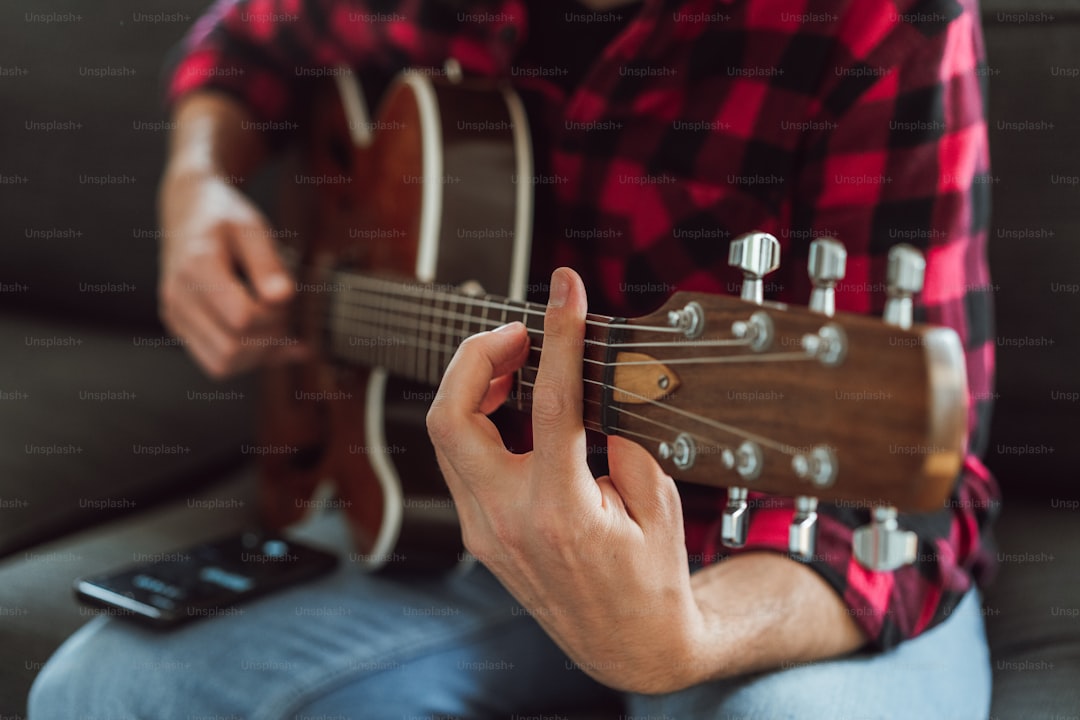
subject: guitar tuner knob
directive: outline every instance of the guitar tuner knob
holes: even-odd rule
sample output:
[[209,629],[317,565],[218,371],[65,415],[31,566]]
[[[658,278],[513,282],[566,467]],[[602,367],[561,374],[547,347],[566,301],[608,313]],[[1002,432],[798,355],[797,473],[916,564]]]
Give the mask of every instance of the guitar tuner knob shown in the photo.
[[889,250],[887,265],[887,299],[883,319],[889,324],[905,329],[910,328],[913,321],[913,303],[912,296],[923,289],[926,263],[923,254],[919,250],[908,244],[898,244]]
[[696,442],[693,437],[687,433],[681,433],[673,443],[663,442],[659,445],[658,453],[661,459],[672,461],[679,470],[686,470],[693,467],[696,459],[697,449]]
[[892,571],[914,562],[917,557],[918,540],[915,532],[900,530],[897,519],[897,508],[890,506],[874,507],[871,524],[856,529],[853,535],[853,550],[856,560],[865,568],[876,571]]
[[705,323],[704,311],[699,303],[692,301],[681,309],[669,311],[668,316],[669,326],[681,331],[687,338],[692,339],[700,337],[703,332]]
[[735,469],[744,480],[753,480],[761,475],[764,460],[763,452],[759,444],[749,441],[743,441],[735,452]]
[[845,276],[846,268],[846,248],[838,241],[831,238],[819,238],[811,243],[807,269],[813,285],[809,308],[813,311],[832,317],[835,311],[835,284]]
[[795,499],[796,510],[789,528],[789,552],[795,557],[805,561],[811,559],[816,550],[817,510],[818,498],[807,496],[800,496]]
[[734,338],[746,341],[753,350],[759,352],[766,350],[771,346],[775,336],[774,324],[768,314],[764,311],[755,311],[747,321],[738,320],[732,323],[732,334]]
[[773,235],[762,232],[752,232],[740,236],[732,241],[729,250],[729,265],[741,269],[744,274],[744,282],[742,286],[741,299],[761,305],[764,297],[762,278],[779,267],[780,259],[780,243]]
[[840,326],[830,323],[821,327],[817,334],[806,333],[801,339],[801,346],[808,356],[816,359],[828,366],[835,366],[841,364],[846,357],[847,347],[846,335]]
[[747,488],[737,487],[729,487],[728,492],[728,500],[722,514],[721,529],[721,541],[724,546],[732,548],[739,548],[744,546],[747,538],[749,516],[748,493]]
[[834,483],[838,472],[838,462],[834,451],[826,446],[821,445],[813,447],[808,454],[799,453],[792,457],[792,469],[798,478],[808,480],[817,487],[828,487]]

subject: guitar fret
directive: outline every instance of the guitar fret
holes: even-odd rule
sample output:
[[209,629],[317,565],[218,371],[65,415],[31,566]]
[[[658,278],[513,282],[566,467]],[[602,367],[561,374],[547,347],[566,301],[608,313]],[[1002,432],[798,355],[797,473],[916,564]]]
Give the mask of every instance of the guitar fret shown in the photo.
[[[387,335],[388,333],[384,307],[385,307],[385,295],[377,295],[376,308],[373,319],[377,332],[380,337]],[[384,345],[380,345],[375,348],[374,354],[375,365],[378,367],[385,367],[388,362],[388,356],[392,348]],[[359,302],[355,303],[358,307]]]
[[440,365],[440,375],[443,375],[450,363],[450,357],[454,355],[454,351],[458,346],[461,341],[458,338],[459,330],[457,324],[457,310],[458,300],[456,296],[451,295],[447,312],[447,322],[446,326],[450,333],[449,342],[447,343],[449,350],[445,347],[440,349],[445,354]]
[[417,302],[418,309],[415,345],[412,351],[414,363],[412,378],[418,380],[426,376],[427,366],[426,353],[422,352],[423,346],[423,337],[422,333],[426,322],[430,322],[430,315],[426,289],[422,289]]
[[425,329],[430,320],[431,312],[427,291],[422,289],[418,301],[418,313],[420,320],[417,330],[415,346],[411,350],[416,361],[413,374],[409,379],[419,382],[424,382],[427,374],[428,361],[426,347]]
[[[436,385],[438,381],[436,374],[436,368],[439,362],[438,348],[440,323],[436,322],[432,322],[430,331],[429,363],[427,378],[427,382],[431,385]],[[437,317],[441,315],[441,304],[437,294],[433,298],[433,315]]]
[[471,335],[470,329],[471,321],[470,323],[472,311],[470,306],[463,302],[463,309],[462,334],[463,332],[462,342]]
[[332,339],[332,346],[336,355],[342,356],[344,349],[342,345],[346,336],[343,326],[347,317],[346,312],[340,309],[343,299],[347,306],[348,293],[342,293],[340,297],[335,298],[331,306],[336,306],[339,308],[332,318],[332,325],[334,336]]

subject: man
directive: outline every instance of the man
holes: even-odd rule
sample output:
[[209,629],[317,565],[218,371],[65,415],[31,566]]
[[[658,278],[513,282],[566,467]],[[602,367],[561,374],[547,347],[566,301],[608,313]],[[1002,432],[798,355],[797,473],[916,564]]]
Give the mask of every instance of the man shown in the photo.
[[799,563],[786,555],[790,500],[754,508],[747,546],[734,553],[718,543],[721,492],[676,485],[640,447],[616,437],[608,441],[608,475],[595,479],[588,467],[581,419],[581,343],[586,293],[580,277],[566,267],[552,273],[545,321],[545,344],[533,400],[533,453],[512,456],[486,413],[500,403],[500,379],[524,362],[525,331],[516,323],[466,341],[445,376],[428,420],[431,435],[463,525],[465,543],[486,566],[460,578],[405,584],[352,571],[255,603],[242,615],[152,637],[106,620],[84,628],[48,664],[31,695],[32,720],[91,712],[95,717],[527,717],[606,700],[613,689],[621,694],[630,717],[986,717],[989,709],[989,664],[975,581],[988,575],[988,515],[996,485],[978,459],[985,432],[992,362],[984,253],[988,169],[981,78],[982,46],[975,4],[874,1],[765,3],[756,0],[593,0],[582,3],[292,0],[221,4],[201,21],[171,82],[176,124],[162,194],[162,316],[198,361],[216,377],[268,362],[289,362],[305,351],[281,342],[292,281],[268,238],[268,223],[236,188],[279,138],[244,129],[283,122],[302,100],[304,69],[345,64],[382,79],[403,65],[438,67],[455,56],[467,73],[516,77],[518,86],[538,98],[532,120],[550,134],[540,157],[557,181],[539,220],[533,280],[559,265],[575,268],[588,280],[591,307],[622,316],[650,310],[665,293],[627,293],[626,287],[734,291],[738,281],[724,265],[728,238],[755,228],[781,237],[787,262],[768,284],[771,296],[804,304],[809,294],[804,261],[810,239],[828,233],[849,247],[848,280],[838,288],[837,309],[878,313],[883,305],[884,256],[890,246],[903,240],[926,248],[927,278],[918,319],[955,326],[965,345],[972,394],[972,444],[947,509],[901,520],[921,537],[918,562],[895,572],[871,573],[852,560],[849,537],[866,512],[822,507],[817,557]]

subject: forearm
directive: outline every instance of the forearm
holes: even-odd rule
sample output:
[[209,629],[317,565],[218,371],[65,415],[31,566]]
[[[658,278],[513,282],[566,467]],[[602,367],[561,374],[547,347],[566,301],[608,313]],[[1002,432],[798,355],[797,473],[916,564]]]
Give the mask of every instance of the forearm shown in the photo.
[[228,179],[233,184],[237,184],[262,162],[266,154],[266,145],[259,131],[252,129],[252,115],[243,104],[228,95],[211,91],[195,91],[181,98],[177,103],[172,116],[175,128],[171,134],[166,169],[166,175],[214,175]]
[[853,652],[865,644],[866,639],[837,593],[813,570],[779,554],[760,552],[735,556],[697,572],[691,578],[693,594],[702,616],[702,632],[686,661],[673,679],[673,690],[716,679],[779,668],[789,664],[814,661]]

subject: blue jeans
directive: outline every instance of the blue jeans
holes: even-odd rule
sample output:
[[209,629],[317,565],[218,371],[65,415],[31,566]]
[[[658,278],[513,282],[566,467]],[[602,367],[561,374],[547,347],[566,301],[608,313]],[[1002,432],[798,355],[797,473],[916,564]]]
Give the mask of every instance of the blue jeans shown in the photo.
[[[482,566],[456,578],[405,583],[363,573],[345,562],[335,574],[168,633],[151,632],[114,619],[97,618],[75,633],[44,667],[30,694],[29,720],[409,720],[505,718],[517,720],[566,718],[566,713],[612,703],[615,694],[588,678]],[[945,623],[885,654],[864,654],[702,685],[665,696],[624,695],[624,720],[717,720],[793,718],[935,718],[985,720],[989,713],[990,667],[978,592],[971,592]]]

